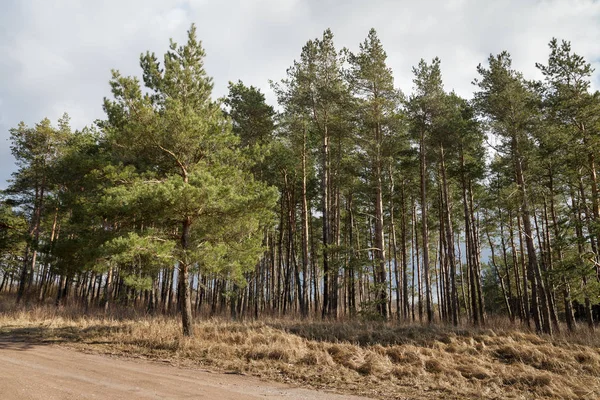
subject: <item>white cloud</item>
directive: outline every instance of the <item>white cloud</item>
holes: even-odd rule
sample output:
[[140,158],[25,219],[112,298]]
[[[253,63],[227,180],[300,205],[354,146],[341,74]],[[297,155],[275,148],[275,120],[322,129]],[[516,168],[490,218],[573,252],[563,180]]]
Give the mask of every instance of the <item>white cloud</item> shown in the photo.
[[81,0],[4,0],[0,17],[0,72],[3,77],[0,88],[0,188],[13,168],[8,146],[8,130],[22,120],[32,125],[47,116],[55,120],[65,111],[69,112],[76,128],[102,117],[101,99],[109,94],[110,68],[120,69],[124,74],[139,74],[138,55],[148,49],[160,55],[167,49],[169,37],[182,42],[188,27],[194,21],[207,52],[206,69],[215,79],[215,95],[224,95],[228,81],[240,79],[263,89],[270,100],[274,99],[267,80],[281,80],[307,40],[318,36],[329,26],[334,33],[337,46],[356,49],[371,27],[376,28],[387,52],[389,64],[394,71],[397,86],[408,93],[412,85],[411,68],[421,59],[441,58],[446,90],[454,89],[463,96],[471,96],[477,64],[485,62],[489,54],[505,50],[511,51],[515,67],[531,78],[539,77],[534,63],[546,61],[550,37],[572,40],[574,50],[600,66],[600,2],[591,0],[558,1],[509,0],[487,1],[465,0],[438,1],[352,0],[251,0],[228,1],[190,0],[106,0],[98,3]]

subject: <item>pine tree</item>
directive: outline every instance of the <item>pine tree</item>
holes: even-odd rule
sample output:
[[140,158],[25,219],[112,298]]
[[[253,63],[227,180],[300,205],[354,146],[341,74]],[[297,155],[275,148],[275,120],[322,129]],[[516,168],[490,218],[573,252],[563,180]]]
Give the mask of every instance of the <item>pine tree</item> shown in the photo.
[[59,128],[53,127],[49,119],[44,119],[32,129],[22,122],[16,128],[11,130],[11,149],[19,168],[13,175],[13,179],[6,192],[10,195],[14,202],[21,204],[25,209],[29,225],[21,275],[17,295],[17,302],[21,301],[27,288],[32,286],[38,255],[38,248],[41,232],[41,225],[46,209],[46,202],[52,188],[52,183],[49,175],[51,167],[60,154],[66,137],[70,132],[69,117],[65,114],[59,121]]
[[415,93],[409,98],[407,105],[409,118],[411,122],[411,130],[418,139],[420,170],[421,231],[422,261],[423,274],[425,286],[425,299],[427,318],[428,323],[432,323],[434,318],[430,277],[428,204],[428,183],[429,179],[428,162],[428,146],[429,138],[433,133],[443,111],[443,103],[445,96],[442,84],[439,58],[435,58],[430,65],[422,59],[417,67],[413,68],[415,89]]
[[105,100],[104,106],[108,119],[102,125],[123,166],[120,171],[114,170],[116,186],[106,189],[104,196],[107,209],[117,210],[124,205],[136,213],[135,231],[127,236],[130,240],[129,246],[154,247],[153,253],[169,255],[178,268],[178,290],[184,336],[193,336],[190,285],[190,269],[194,266],[215,271],[227,271],[239,279],[243,271],[253,267],[261,253],[262,227],[271,221],[270,209],[276,197],[274,190],[254,180],[250,174],[242,169],[245,164],[242,156],[236,148],[238,140],[232,132],[230,122],[224,117],[219,104],[211,99],[212,82],[204,70],[204,50],[196,38],[196,29],[193,25],[188,32],[187,44],[179,47],[173,40],[161,66],[154,54],[147,53],[141,57],[144,83],[148,94],[144,94],[137,79],[123,77],[115,70],[111,84],[114,100]]
[[525,81],[520,73],[512,69],[510,55],[505,51],[496,56],[489,56],[489,69],[480,65],[477,69],[482,78],[474,82],[480,89],[475,94],[475,103],[482,116],[487,117],[491,129],[502,138],[506,151],[510,155],[513,165],[516,183],[520,194],[520,215],[523,227],[527,250],[528,272],[532,285],[532,307],[534,320],[537,330],[548,334],[552,333],[549,302],[539,263],[531,222],[532,213],[528,191],[527,172],[528,158],[529,154],[527,150],[531,145],[531,135],[539,116],[539,99],[533,89]]
[[386,54],[375,30],[371,29],[366,40],[360,44],[358,54],[350,53],[348,58],[350,69],[347,74],[350,87],[358,103],[356,107],[359,130],[359,140],[360,146],[366,155],[366,162],[369,167],[368,179],[374,208],[374,256],[376,268],[374,279],[375,284],[377,311],[382,318],[387,319],[388,299],[387,288],[385,243],[384,236],[384,207],[383,203],[384,189],[384,178],[392,156],[391,137],[396,134],[399,105],[401,98],[401,93],[395,89],[391,70],[386,64]]

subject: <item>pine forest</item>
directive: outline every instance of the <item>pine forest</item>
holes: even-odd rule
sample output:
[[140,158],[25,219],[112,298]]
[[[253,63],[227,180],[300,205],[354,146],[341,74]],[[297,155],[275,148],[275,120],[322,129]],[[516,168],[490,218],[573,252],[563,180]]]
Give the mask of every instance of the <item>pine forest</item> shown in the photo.
[[[163,57],[151,52],[141,54],[139,76],[124,76],[115,68],[109,83],[111,94],[102,101],[105,117],[73,130],[67,113],[59,120],[24,121],[10,130],[10,146],[17,165],[6,190],[1,193],[0,226],[0,293],[12,293],[18,304],[78,305],[86,310],[110,310],[116,307],[134,308],[155,315],[179,315],[183,336],[194,336],[194,322],[214,315],[247,321],[281,317],[310,320],[385,321],[389,323],[486,327],[491,319],[505,318],[515,325],[549,336],[564,331],[593,330],[600,319],[600,201],[597,166],[600,150],[600,93],[591,89],[595,71],[567,40],[550,39],[546,58],[535,64],[544,79],[531,80],[513,67],[510,53],[492,54],[472,71],[472,98],[465,99],[444,87],[444,64],[440,59],[422,60],[409,71],[391,71],[384,46],[374,29],[354,49],[339,48],[330,29],[304,44],[282,79],[270,82],[278,102],[269,105],[263,92],[240,81],[229,83],[229,93],[219,100],[212,95],[213,81],[204,66],[205,52],[192,24],[184,44],[172,42]],[[393,74],[412,74],[412,87],[396,87]]]

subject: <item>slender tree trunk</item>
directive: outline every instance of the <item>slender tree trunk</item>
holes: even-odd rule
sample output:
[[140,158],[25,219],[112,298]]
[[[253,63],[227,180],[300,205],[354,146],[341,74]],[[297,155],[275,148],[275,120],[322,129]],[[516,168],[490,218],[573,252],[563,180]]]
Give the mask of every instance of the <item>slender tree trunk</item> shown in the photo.
[[532,286],[537,286],[536,294],[540,297],[540,308],[541,314],[539,318],[542,325],[542,332],[552,335],[552,327],[550,323],[550,314],[545,287],[537,257],[533,236],[530,218],[530,212],[523,172],[522,158],[520,157],[518,142],[516,137],[513,138],[513,149],[517,182],[521,197],[521,212],[528,257],[528,268],[532,273],[535,280],[532,282]]
[[452,321],[455,326],[458,325],[458,297],[456,285],[456,261],[454,249],[454,236],[452,227],[451,212],[449,201],[449,194],[444,155],[444,150],[441,146],[441,166],[443,185],[443,201],[445,206],[444,213],[445,217],[446,241],[448,251],[448,255],[447,259],[449,267],[450,283],[449,291],[450,297],[450,308],[452,316]]
[[309,216],[308,212],[307,191],[307,171],[306,164],[307,160],[306,147],[306,126],[304,126],[303,135],[302,167],[302,213],[301,217],[302,221],[302,274],[303,274],[301,294],[302,302],[303,306],[301,310],[302,317],[305,318],[308,316],[308,298],[307,294],[309,262],[309,229],[308,220]]
[[[46,279],[46,275],[48,267],[48,264],[46,260],[42,269],[42,278],[38,290],[38,302],[42,303],[44,300],[46,290],[45,287]],[[51,248],[52,248],[55,238],[58,216],[58,207],[55,210],[51,232],[50,241],[49,243]]]
[[427,214],[427,187],[425,141],[425,137],[424,131],[422,131],[420,141],[420,178],[421,200],[422,240],[422,251],[423,275],[425,286],[425,296],[427,319],[428,323],[432,323],[434,318],[431,300],[431,290],[429,266],[429,240]]
[[471,316],[473,324],[476,326],[481,325],[479,308],[477,300],[477,282],[479,278],[476,271],[474,252],[473,229],[468,198],[468,190],[465,167],[464,156],[461,150],[461,168],[462,166],[461,180],[463,203],[463,207],[465,226],[465,232],[466,256],[469,285],[469,295],[471,310]]
[[[181,311],[183,336],[190,337],[194,336],[192,321],[192,313],[189,274],[189,262],[186,253],[189,247],[189,240],[191,224],[191,217],[186,217],[182,222],[181,246],[183,253],[179,263],[179,299]],[[184,181],[187,183],[187,176]]]
[[[580,129],[582,129],[584,138],[585,138],[584,143],[589,150],[588,153],[588,166],[590,177],[592,204],[592,213],[595,225],[591,232],[592,236],[595,237],[595,246],[600,250],[600,230],[597,226],[600,222],[600,202],[597,178],[597,173],[595,163],[595,155],[593,146],[589,146],[588,136],[585,126],[581,123]],[[596,270],[597,278],[600,278],[600,256],[596,253]]]
[[348,305],[350,317],[354,317],[356,313],[356,299],[355,266],[357,264],[356,259],[357,256],[354,238],[354,226],[353,197],[350,193],[347,198],[348,231],[348,239],[350,255],[347,271],[348,280],[347,284],[348,292]]
[[501,289],[507,312],[511,321],[515,319],[514,318],[507,291],[504,281],[504,279],[500,272],[495,260],[495,249],[494,244],[491,238],[489,231],[486,225],[486,234],[491,251],[491,257],[490,261],[495,271],[497,276],[500,283]]
[[[585,207],[585,194],[581,180],[580,178],[579,186],[581,199],[580,197],[579,202],[575,202],[575,197],[573,192],[571,196],[573,200],[574,211],[576,220],[576,231],[579,257],[583,259],[585,251],[584,246],[585,241],[583,233],[583,227],[584,223],[582,213],[582,207]],[[584,298],[584,307],[587,325],[592,332],[595,328],[590,297],[586,294]],[[582,284],[585,289],[587,286],[587,278],[584,273],[582,277]]]
[[[391,256],[393,257],[394,273],[396,289],[396,318],[399,320],[401,316],[403,297],[401,290],[402,286],[401,277],[399,269],[398,260],[396,229],[394,215],[394,206],[393,197],[395,189],[392,169],[390,165],[390,194],[391,192],[390,201],[390,234],[391,238],[390,242],[391,248]],[[390,286],[391,288],[391,281]]]
[[[552,282],[547,278],[547,274],[553,270],[552,253],[549,230],[548,207],[546,198],[544,197],[543,217],[542,224],[542,233],[538,232],[538,238],[544,238],[545,243],[541,243],[540,246],[545,248],[545,252],[544,273],[545,284],[549,307],[552,325],[555,332],[560,332],[558,313],[556,309],[555,294],[555,288]],[[538,229],[537,220],[536,222],[536,230]]]
[[[514,312],[515,306],[514,298],[512,292],[510,276],[510,271],[506,243],[504,232],[504,223],[502,219],[503,217],[499,208],[500,229],[500,233],[502,256],[505,267],[505,274],[507,281],[507,287],[509,302],[512,311],[510,314],[511,318],[511,322],[514,322],[515,318]],[[513,265],[513,268],[516,268],[516,265]],[[518,291],[518,285],[517,288]]]
[[460,272],[461,282],[461,290],[463,302],[468,319],[472,318],[471,317],[470,304],[468,298],[467,292],[464,288],[469,288],[470,286],[468,270],[468,265],[465,265],[465,268],[463,270],[463,265],[462,258],[460,242],[460,232],[457,232],[457,238],[456,243],[457,241],[458,255],[458,268]]
[[323,256],[323,300],[322,317],[325,318],[331,317],[331,311],[330,297],[331,293],[329,255],[330,233],[329,221],[330,217],[329,190],[329,139],[327,123],[325,122],[323,132],[322,155],[322,186],[321,190],[322,194],[322,234]]
[[408,321],[409,315],[408,283],[408,267],[407,256],[406,223],[407,225],[406,216],[405,191],[404,182],[402,182],[401,197],[401,213],[402,221],[401,228],[402,250],[402,271],[403,293],[403,318]]
[[377,144],[375,157],[373,165],[375,188],[375,225],[374,229],[375,283],[377,310],[379,314],[383,319],[387,319],[387,303],[386,280],[384,231],[383,210],[383,191],[382,176],[381,143],[381,128],[378,122],[374,129],[375,140]]
[[[530,327],[530,311],[528,290],[527,279],[525,271],[523,248],[521,239],[521,235],[519,232],[519,253],[520,257],[517,257],[517,249],[515,241],[514,227],[513,223],[514,219],[512,214],[509,209],[508,219],[509,225],[510,243],[514,267],[515,283],[517,291],[517,295],[519,298],[519,306],[521,321],[525,321],[527,327]],[[521,275],[519,275],[519,265],[521,268]],[[519,223],[518,226],[520,228]]]
[[[552,222],[555,243],[557,243],[556,250],[559,262],[563,262],[564,258],[562,246],[562,242],[560,239],[560,229],[557,220],[557,216],[554,199],[554,185],[553,174],[550,172],[549,179],[550,201],[550,211]],[[572,332],[576,330],[576,322],[574,316],[570,290],[570,286],[565,276],[562,276],[563,291],[562,291],[565,310],[565,317],[568,330]]]
[[[418,234],[416,226],[417,217],[416,216],[416,205],[413,201],[413,224],[414,230],[413,234],[414,238],[414,244],[413,249],[415,250],[416,268],[418,302],[418,308],[419,322],[423,322],[423,303],[422,292],[423,294],[422,286],[420,258],[420,253],[419,255],[420,248],[418,238]],[[413,262],[413,291],[414,289],[415,265]],[[413,298],[413,321],[414,319],[414,296]]]
[[24,253],[22,270],[17,291],[16,304],[20,303],[25,293],[25,291],[28,281],[33,278],[29,276],[29,268],[31,264],[31,260],[29,257],[31,246],[34,242],[34,238],[36,234],[36,231],[39,231],[39,223],[38,219],[39,211],[40,188],[37,184],[35,188],[34,207],[34,213],[29,227],[28,236],[29,241],[26,245]]
[[468,182],[469,188],[469,200],[470,214],[472,223],[472,227],[473,255],[474,264],[476,272],[475,276],[477,277],[476,281],[477,293],[479,305],[480,320],[482,324],[485,324],[485,308],[484,295],[481,282],[482,273],[481,272],[481,246],[479,238],[479,213],[476,219],[475,214],[476,216],[474,205],[474,196],[471,178]]

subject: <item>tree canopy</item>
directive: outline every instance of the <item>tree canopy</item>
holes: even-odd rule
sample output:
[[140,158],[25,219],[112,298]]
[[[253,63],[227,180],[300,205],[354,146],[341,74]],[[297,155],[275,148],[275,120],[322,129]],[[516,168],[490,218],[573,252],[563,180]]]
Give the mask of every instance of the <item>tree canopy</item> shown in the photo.
[[485,324],[490,314],[503,314],[548,335],[560,329],[562,320],[574,331],[582,320],[593,330],[600,315],[600,203],[596,166],[600,146],[600,93],[592,90],[593,68],[567,41],[550,40],[548,61],[537,63],[544,80],[529,80],[514,68],[508,51],[493,55],[473,70],[473,99],[465,99],[444,87],[442,60],[420,61],[413,69],[413,88],[397,88],[382,42],[373,28],[356,50],[336,48],[332,30],[306,42],[280,82],[270,82],[278,103],[270,106],[260,89],[240,81],[229,83],[228,94],[221,101],[213,98],[213,81],[204,68],[205,52],[192,24],[184,44],[172,42],[162,58],[149,51],[140,56],[140,77],[112,72],[110,97],[103,100],[105,117],[81,130],[72,130],[67,113],[55,125],[47,118],[32,126],[23,122],[9,132],[17,168],[0,204],[0,291],[16,291],[18,301],[75,301],[107,309],[116,303],[162,313],[181,312],[184,335],[193,335],[194,317],[228,312],[235,318],[296,314],[334,319],[344,317],[385,320]]

